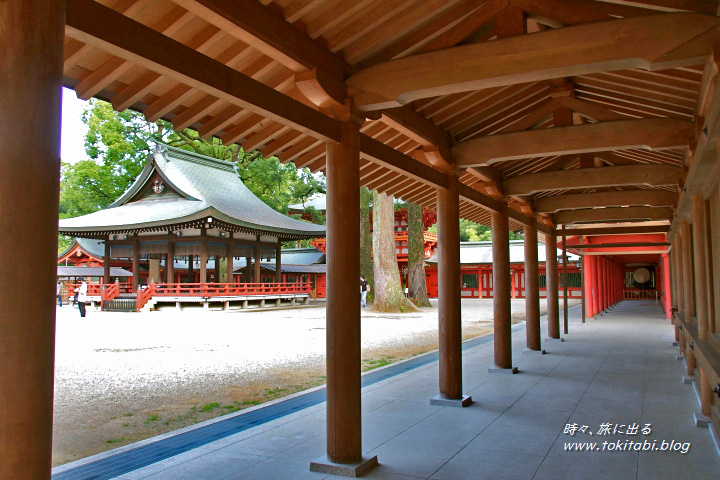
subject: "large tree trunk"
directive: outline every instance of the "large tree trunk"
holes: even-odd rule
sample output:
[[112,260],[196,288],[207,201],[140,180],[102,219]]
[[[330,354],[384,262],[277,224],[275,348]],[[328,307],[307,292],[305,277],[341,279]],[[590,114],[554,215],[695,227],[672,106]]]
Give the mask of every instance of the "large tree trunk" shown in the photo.
[[373,192],[373,239],[375,294],[372,310],[378,312],[392,312],[417,311],[416,307],[404,296],[397,260],[394,230],[394,201],[393,197]]
[[366,187],[362,187],[360,193],[360,271],[362,276],[363,274],[371,288],[367,296],[367,301],[369,305],[371,303],[375,293],[375,287],[372,257],[372,252],[373,242],[370,225],[370,206],[373,196],[372,192]]
[[417,307],[431,307],[427,290],[424,257],[424,227],[422,209],[419,205],[412,203],[408,203],[408,297]]

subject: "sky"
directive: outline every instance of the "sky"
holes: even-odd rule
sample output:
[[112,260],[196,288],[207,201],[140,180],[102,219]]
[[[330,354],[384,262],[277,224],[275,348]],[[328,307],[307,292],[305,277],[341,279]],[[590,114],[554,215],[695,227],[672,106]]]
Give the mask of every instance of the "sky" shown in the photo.
[[62,121],[61,144],[61,158],[63,162],[72,163],[88,158],[84,150],[84,138],[87,131],[87,126],[82,122],[81,117],[84,108],[88,102],[78,99],[73,91],[63,88],[62,91]]

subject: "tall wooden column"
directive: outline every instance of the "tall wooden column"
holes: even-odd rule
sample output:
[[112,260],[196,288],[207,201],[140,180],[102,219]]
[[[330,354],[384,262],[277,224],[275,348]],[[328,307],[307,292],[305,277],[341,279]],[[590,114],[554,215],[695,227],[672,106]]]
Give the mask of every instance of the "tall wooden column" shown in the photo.
[[111,251],[109,239],[109,235],[105,240],[104,246],[103,269],[103,284],[109,284],[110,282],[111,254]]
[[136,293],[140,285],[140,254],[139,243],[136,239],[133,243],[132,273],[133,274],[132,278],[133,292]]
[[[694,280],[693,269],[693,261],[692,248],[693,244],[692,227],[687,221],[683,221],[681,230],[682,234],[682,265],[684,297],[684,317],[686,322],[692,322],[695,316]],[[688,376],[693,376],[696,365],[696,361],[694,353],[690,345],[686,345],[685,352],[687,372]]]
[[439,375],[440,399],[458,400],[462,398],[461,304],[460,240],[459,235],[459,209],[458,176],[448,175],[448,189],[439,189],[437,193],[437,214],[439,259],[438,272],[439,287],[438,292]]
[[491,372],[500,369],[513,369],[512,362],[511,333],[510,263],[509,258],[509,224],[507,203],[503,202],[500,212],[491,212],[492,230],[493,284],[494,328],[494,355],[495,369],[490,368]]
[[548,337],[552,339],[560,339],[559,320],[558,282],[557,253],[557,236],[554,234],[546,235],[546,239],[545,243],[546,249],[546,293],[547,319]]
[[691,321],[695,315],[694,282],[693,275],[693,263],[692,248],[693,242],[691,225],[686,221],[682,221],[682,271],[683,277],[682,279],[684,292],[683,296],[684,300],[685,316],[686,321]]
[[276,264],[275,283],[282,283],[282,273],[281,269],[282,265],[281,253],[282,249],[282,244],[279,238],[278,243],[276,247],[276,254],[275,252],[276,259]]
[[586,311],[586,318],[594,318],[596,311],[595,301],[596,293],[596,288],[594,275],[596,256],[592,255],[584,255],[584,266],[585,274],[584,279]]
[[261,269],[260,246],[256,244],[253,249],[253,280],[256,284],[261,282]]
[[200,255],[200,266],[199,283],[207,283],[207,264],[208,260],[207,249],[207,240],[206,231],[203,227],[201,230]]
[[328,144],[327,151],[327,295],[326,322],[327,362],[327,457],[330,462],[357,464],[362,462],[361,429],[361,350],[360,295],[359,278],[360,274],[359,153],[359,126],[351,122],[341,122],[341,142]]
[[188,283],[195,283],[194,276],[194,256],[192,255],[188,255]]
[[662,287],[664,296],[663,303],[666,314],[666,318],[671,319],[672,317],[672,305],[673,299],[672,295],[670,262],[669,255],[666,253],[661,255],[662,267]]
[[[698,338],[704,340],[709,340],[709,316],[707,282],[706,258],[705,203],[702,194],[692,196],[693,238],[694,276],[696,314],[698,325]],[[700,389],[701,411],[705,417],[710,417],[713,398],[713,393],[704,369],[700,369],[699,382]]]
[[227,283],[235,283],[234,277],[233,246],[233,232],[230,232],[229,235],[230,236],[227,248],[227,257],[226,270],[227,268],[226,275]]
[[53,411],[53,380],[54,358],[58,214],[60,157],[61,86],[65,19],[64,14],[65,2],[54,0],[11,0],[0,2],[0,184],[0,253],[3,273],[0,278],[0,390],[0,479],[50,479]]
[[166,257],[166,283],[175,283],[174,260],[174,249],[175,245],[173,241],[168,241],[168,251]]
[[590,255],[592,268],[591,272],[592,294],[592,302],[593,316],[600,313],[600,305],[598,291],[599,286],[598,285],[598,256],[592,255],[591,257]]
[[565,233],[565,225],[562,226],[562,256],[563,260],[562,264],[563,292],[563,330],[564,334],[568,334],[568,315],[569,317],[568,308],[568,266],[567,243],[567,237]]
[[531,226],[524,226],[525,277],[526,330],[526,342],[528,350],[537,351],[541,350],[540,314],[539,301],[539,279],[538,256],[538,247],[537,228],[533,219]]

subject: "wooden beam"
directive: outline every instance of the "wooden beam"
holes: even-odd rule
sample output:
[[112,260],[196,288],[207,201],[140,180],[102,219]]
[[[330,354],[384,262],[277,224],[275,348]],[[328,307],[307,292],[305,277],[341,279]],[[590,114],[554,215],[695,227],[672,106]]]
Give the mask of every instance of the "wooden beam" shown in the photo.
[[563,225],[586,222],[607,222],[616,221],[649,220],[653,221],[662,220],[671,220],[673,212],[671,208],[665,207],[607,207],[609,208],[586,209],[562,211],[553,216],[554,222],[559,225]]
[[660,207],[661,206],[673,206],[677,201],[677,193],[663,190],[636,189],[611,192],[599,192],[578,194],[558,195],[538,199],[533,204],[534,210],[539,213],[554,213],[560,210],[569,210],[598,207],[639,206],[643,205]]
[[92,0],[67,0],[66,35],[94,46],[114,55],[156,72],[162,74],[235,105],[252,110],[274,120],[326,141],[338,141],[340,134],[339,125],[337,121],[275,90],[152,29]]
[[341,80],[346,68],[344,62],[329,51],[256,0],[173,0],[178,4],[205,20],[294,71],[302,72],[316,67]]
[[476,138],[462,142],[452,147],[451,151],[459,167],[487,165],[497,162],[524,158],[625,149],[661,149],[688,146],[696,128],[691,122],[676,119],[662,118],[642,119],[615,121],[509,133]]
[[396,107],[419,99],[498,86],[634,68],[640,68],[652,71],[701,64],[711,54],[720,21],[717,17],[688,13],[673,13],[615,20],[546,31],[488,42],[464,45],[393,60],[365,68],[351,76],[345,83],[354,90],[355,105],[364,110],[373,110]]
[[676,185],[682,174],[682,168],[664,165],[628,165],[630,166],[579,169],[537,173],[517,176],[506,180],[503,184],[503,190],[506,195],[525,195],[543,191],[590,188],[631,185],[647,185],[651,186]]
[[651,225],[639,224],[635,226],[616,226],[577,228],[567,229],[566,231],[568,236],[590,236],[613,235],[642,234],[645,233],[665,233],[669,232],[670,226],[665,224],[659,225]]
[[[631,242],[627,243],[617,243],[595,244],[567,245],[570,250],[577,249],[616,248],[639,247],[667,247],[671,245],[669,242]],[[565,231],[571,231],[570,229]]]
[[447,188],[447,177],[442,173],[425,164],[419,162],[411,157],[400,152],[364,134],[360,134],[360,148],[363,158],[369,158],[382,165],[403,175],[405,175],[427,184],[441,188]]

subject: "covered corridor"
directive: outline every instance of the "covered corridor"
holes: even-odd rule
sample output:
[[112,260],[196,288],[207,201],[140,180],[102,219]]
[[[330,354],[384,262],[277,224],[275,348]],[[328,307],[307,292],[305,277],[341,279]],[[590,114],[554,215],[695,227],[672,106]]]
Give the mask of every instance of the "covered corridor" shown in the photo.
[[[491,375],[486,369],[493,364],[491,336],[468,342],[464,355],[464,384],[476,403],[465,409],[430,406],[426,399],[434,394],[438,373],[436,360],[372,383],[362,389],[365,455],[377,455],[381,464],[365,477],[392,480],[428,478],[453,480],[506,479],[552,479],[595,478],[599,479],[720,478],[720,455],[708,429],[695,428],[688,412],[698,410],[694,386],[683,383],[684,365],[676,360],[672,330],[655,301],[625,301],[603,316],[581,324],[579,306],[570,309],[570,331],[563,342],[550,343],[547,355],[518,355],[518,375]],[[99,479],[115,477],[126,480],[239,479],[316,479],[340,477],[307,471],[307,460],[322,455],[325,449],[325,404],[308,402],[309,406],[265,423],[257,415],[253,417],[260,424],[215,440],[200,441],[203,424],[141,443],[146,446],[176,437],[175,448],[194,440],[198,446],[156,463],[137,454],[138,445],[131,445],[53,469],[56,480],[79,480],[97,474]],[[649,452],[636,451],[565,452],[565,444],[576,442],[612,443],[647,440],[660,448],[663,440],[680,444],[681,451]],[[266,405],[206,423],[217,425],[262,412]],[[520,324],[513,333],[513,350],[518,353],[524,348],[524,331]],[[564,434],[568,425],[588,426],[587,433]],[[626,433],[597,435],[603,423]],[[629,435],[632,423],[638,425],[637,435]],[[364,378],[384,373],[380,370],[367,373]],[[151,464],[133,469],[144,460]],[[650,435],[644,435],[642,429],[651,428]],[[276,405],[294,401],[281,399]]]
[[[666,314],[673,317],[677,342],[702,399],[698,422],[720,431],[720,203],[718,142],[720,138],[719,2],[715,0],[401,0],[7,0],[0,3],[0,249],[3,267],[0,277],[0,479],[48,479],[51,464],[61,85],[74,90],[79,97],[107,99],[117,111],[135,109],[149,122],[165,119],[176,129],[194,128],[202,135],[327,175],[327,386],[325,456],[304,459],[305,468],[356,475],[392,460],[392,452],[374,449],[372,424],[363,415],[360,344],[361,315],[358,302],[360,186],[438,211],[438,365],[417,401],[419,412],[455,406],[460,431],[496,384],[522,385],[527,375],[508,376],[524,363],[553,362],[540,351],[562,352],[558,297],[557,244],[570,237],[664,234],[663,287]],[[462,350],[459,227],[460,218],[492,226],[494,327],[492,347],[477,372]],[[666,340],[650,351],[648,334],[626,336],[614,333],[595,359],[588,353],[556,372],[550,388],[574,381],[575,369],[619,365],[613,399],[629,388],[644,402],[653,383],[640,382],[639,362],[630,361],[638,350],[646,364],[669,348]],[[510,320],[509,231],[523,232],[527,273],[525,345],[538,359],[520,355]],[[623,294],[617,268],[609,262],[595,263],[595,293],[605,299],[593,315],[613,306]],[[547,246],[548,329],[540,330],[537,240]],[[695,410],[686,405],[667,424],[686,421]],[[627,317],[628,327],[649,320],[638,312]],[[586,328],[609,328],[612,324],[591,319]],[[717,460],[707,454],[696,462],[698,469]],[[127,232],[136,243],[152,232]],[[665,375],[675,376],[678,364],[667,365]],[[456,462],[469,466],[474,459],[459,455]],[[619,468],[621,462],[603,462],[603,468]]]

